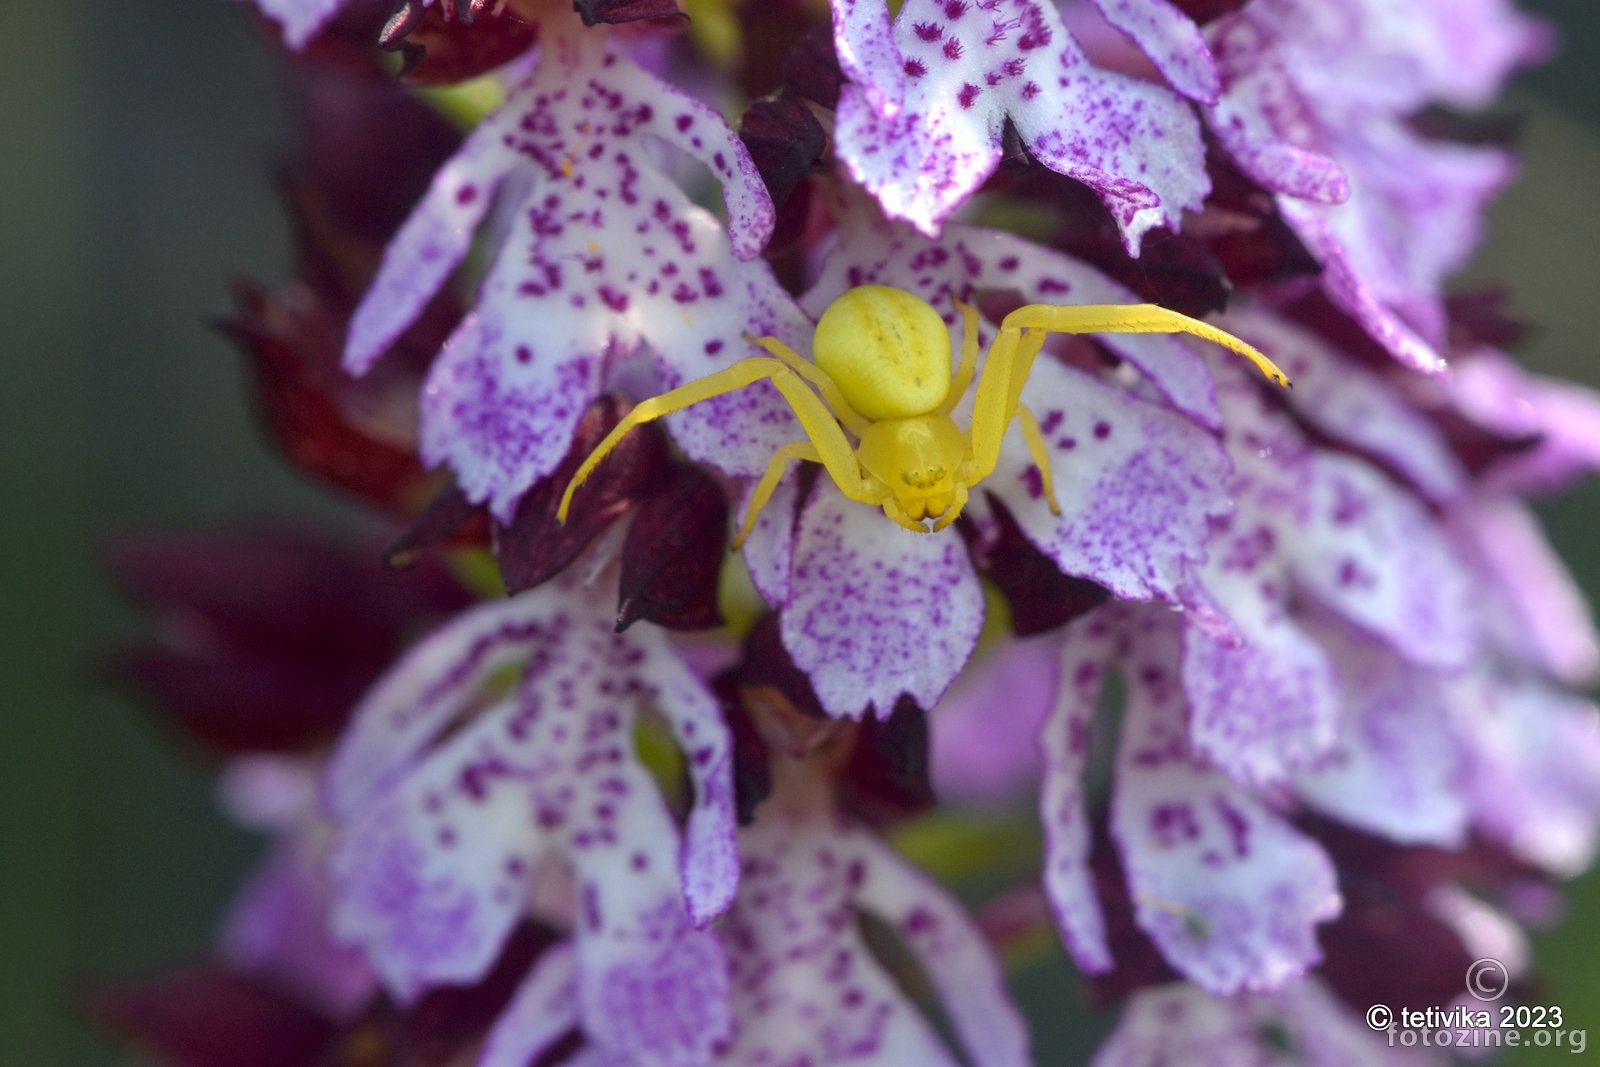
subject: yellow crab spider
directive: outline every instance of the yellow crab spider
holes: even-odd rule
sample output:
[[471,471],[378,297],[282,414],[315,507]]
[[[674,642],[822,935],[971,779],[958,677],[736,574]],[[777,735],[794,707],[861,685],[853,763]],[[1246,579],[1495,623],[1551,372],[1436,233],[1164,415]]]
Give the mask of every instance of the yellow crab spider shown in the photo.
[[566,487],[556,517],[565,523],[574,492],[613,448],[636,426],[762,380],[770,380],[789,403],[809,439],[779,447],[757,485],[732,548],[740,548],[792,460],[821,463],[845,497],[877,507],[902,527],[920,533],[942,530],[959,516],[971,490],[996,469],[1004,436],[1013,418],[1018,420],[1052,512],[1059,514],[1049,459],[1036,417],[1019,399],[1034,360],[1049,333],[1186,333],[1210,340],[1249,359],[1274,383],[1288,388],[1289,378],[1257,349],[1214,326],[1156,305],[1023,306],[1004,318],[979,378],[970,426],[964,433],[950,415],[973,380],[978,358],[978,314],[972,306],[955,301],[965,323],[961,357],[953,373],[949,330],[930,304],[909,292],[888,286],[868,285],[849,289],[830,304],[817,323],[809,362],[774,337],[745,338],[767,352],[637,404],[583,462]]

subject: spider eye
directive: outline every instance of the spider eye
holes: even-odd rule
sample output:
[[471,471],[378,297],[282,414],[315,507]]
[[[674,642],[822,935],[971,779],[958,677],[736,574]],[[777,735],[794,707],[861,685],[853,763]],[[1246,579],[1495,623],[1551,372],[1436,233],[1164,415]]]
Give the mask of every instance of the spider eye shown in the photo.
[[872,285],[850,289],[835,300],[821,316],[814,335],[812,361],[836,383],[852,409],[872,420],[913,417],[933,411],[943,402],[952,382],[950,330],[930,304],[908,292],[892,287]]

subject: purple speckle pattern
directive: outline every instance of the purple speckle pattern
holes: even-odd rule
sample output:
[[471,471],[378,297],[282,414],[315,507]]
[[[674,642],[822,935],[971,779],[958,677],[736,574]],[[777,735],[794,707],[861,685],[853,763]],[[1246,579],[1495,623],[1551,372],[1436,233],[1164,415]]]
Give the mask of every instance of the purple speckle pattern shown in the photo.
[[1202,103],[1215,103],[1220,91],[1219,75],[1203,36],[1193,21],[1167,0],[1091,0],[1104,18],[1132,41],[1147,55],[1170,85],[1185,96]]
[[1083,775],[1089,753],[1092,727],[1108,664],[1114,659],[1116,631],[1113,623],[1119,609],[1094,611],[1068,626],[1061,637],[1062,654],[1056,703],[1038,738],[1044,761],[1044,779],[1039,796],[1039,812],[1045,835],[1043,866],[1044,885],[1058,929],[1076,964],[1088,974],[1109,971],[1114,964],[1106,937],[1105,921],[1096,896],[1090,864],[1092,837],[1084,791]]
[[1386,1035],[1369,1030],[1315,979],[1306,979],[1278,991],[1219,997],[1184,982],[1144,988],[1130,996],[1117,1028],[1096,1053],[1089,1067],[1149,1067],[1166,1064],[1200,1067],[1420,1067],[1440,1062],[1407,1048],[1389,1048]]
[[[834,0],[837,52],[858,58],[841,93],[836,122],[836,149],[854,178],[879,200],[888,216],[907,220],[931,236],[1000,162],[1004,121],[1009,117],[1035,159],[1092,187],[1118,221],[1129,251],[1136,254],[1143,234],[1156,225],[1178,226],[1183,210],[1197,208],[1208,189],[1198,124],[1181,99],[1165,88],[1093,66],[1066,30],[1054,5],[1036,0],[976,0],[958,5],[938,0],[907,0],[895,21],[891,39],[884,40],[877,20],[839,14],[861,4]],[[908,80],[904,74],[908,61],[924,73]],[[898,92],[882,83],[885,77],[901,84]]]
[[823,707],[833,714],[857,717],[871,705],[886,715],[903,692],[925,707],[934,706],[964,665],[976,644],[984,616],[983,595],[961,539],[951,530],[921,536],[894,526],[880,511],[846,499],[830,482],[822,479],[804,510],[794,542],[791,576],[792,595],[781,616],[781,638],[796,665],[808,673]]
[[868,833],[842,822],[823,797],[795,795],[818,786],[796,784],[766,805],[741,840],[745,868],[739,900],[720,929],[728,948],[736,1019],[732,1045],[720,1062],[741,1067],[852,1065],[879,1067],[901,1064],[953,1067],[959,1062],[861,938],[858,913],[869,912],[893,927],[920,961],[970,1062],[977,1067],[1024,1067],[1028,1062],[1026,1026],[1007,996],[999,963],[957,901]]
[[1285,370],[1296,388],[1283,396],[1300,416],[1326,434],[1384,462],[1432,500],[1448,501],[1461,495],[1467,476],[1434,424],[1408,404],[1380,376],[1339,352],[1335,347],[1261,307],[1236,306],[1215,321],[1218,325],[1257,346]]
[[1189,603],[1192,567],[1203,559],[1212,521],[1233,510],[1225,488],[1232,467],[1216,439],[1194,423],[1099,378],[1047,358],[1038,359],[1023,397],[1042,424],[1053,427],[1046,439],[1062,514],[1054,515],[1042,495],[1030,491],[1033,463],[1020,433],[1008,434],[995,472],[984,486],[1002,495],[1026,535],[1066,573],[1093,579],[1121,598]]
[[[771,232],[775,214],[764,185],[741,143],[718,113],[610,51],[610,34],[586,32],[573,15],[553,11],[542,20],[539,63],[440,174],[390,250],[376,284],[358,309],[346,359],[356,370],[370,363],[417,312],[468,248],[498,183],[516,194],[499,198],[506,222],[473,315],[449,342],[427,381],[422,400],[421,451],[426,462],[451,466],[469,500],[488,503],[498,518],[508,519],[522,493],[565,455],[577,420],[618,360],[646,345],[656,361],[651,391],[663,391],[757,353],[740,335],[776,335],[803,346],[810,326],[757,256]],[[771,452],[794,435],[794,419],[772,388],[760,385],[681,412],[670,420],[679,444],[692,455],[737,474],[758,474]],[[659,161],[661,141],[705,165],[724,190],[728,229],[690,201]]]
[[1210,40],[1224,87],[1218,105],[1207,110],[1208,124],[1245,171],[1278,196],[1282,214],[1324,266],[1323,289],[1401,362],[1424,371],[1441,370],[1444,317],[1439,292],[1444,277],[1461,266],[1478,242],[1485,203],[1511,176],[1511,158],[1497,149],[1426,140],[1407,127],[1408,117],[1435,102],[1479,106],[1514,67],[1538,56],[1546,43],[1542,28],[1497,0],[1473,5],[1470,15],[1441,0],[1399,6],[1373,0],[1268,0],[1220,22]]
[[1181,626],[1167,611],[1148,607],[1130,609],[1129,650],[1124,660],[1128,695],[1114,777],[1110,822],[1134,900],[1136,921],[1178,971],[1207,991],[1222,994],[1274,988],[1301,975],[1320,959],[1315,926],[1336,916],[1341,907],[1332,864],[1322,850],[1247,791],[1194,757],[1188,739],[1188,708],[1182,687],[1172,681],[1171,668],[1178,657]]
[[1402,844],[1429,844],[1447,848],[1460,848],[1465,838],[1469,814],[1462,789],[1463,759],[1450,717],[1451,680],[1404,661],[1385,644],[1347,625],[1326,619],[1312,631],[1335,667],[1343,704],[1338,740],[1314,768],[1295,775],[1295,792],[1310,805],[1341,821]]
[[[885,219],[874,204],[858,194],[848,194],[841,206],[840,241],[825,261],[820,275],[800,303],[815,318],[840,294],[854,285],[877,283],[897,286],[925,299],[953,324],[953,354],[959,357],[960,323],[952,300],[970,300],[980,290],[1016,291],[1030,302],[1078,305],[1141,303],[1140,297],[1085,263],[1003,231],[957,224],[947,225],[935,241],[908,224]],[[1163,334],[1101,334],[1096,339],[1144,373],[1173,407],[1203,426],[1220,429],[1221,421],[1207,367],[1183,339]],[[979,341],[986,346],[994,336],[993,324],[986,324]],[[1024,390],[1024,400],[1030,400],[1033,390]]]
[[[340,937],[361,944],[383,981],[398,997],[413,997],[429,984],[474,981],[490,965],[510,927],[529,911],[536,881],[555,869],[570,869],[580,904],[573,937],[580,1010],[589,1032],[641,1064],[699,1063],[727,1032],[726,976],[718,941],[699,929],[731,904],[738,879],[729,742],[716,702],[655,630],[640,627],[618,636],[601,597],[569,581],[548,584],[514,599],[480,606],[426,638],[373,690],[332,762],[326,794],[339,830],[331,865],[335,891],[334,926]],[[681,836],[649,773],[635,757],[631,730],[643,704],[659,710],[685,750],[696,802]],[[693,962],[696,995],[689,999],[655,998],[655,1011],[630,1016],[634,1028],[621,1028],[604,1014],[647,987],[683,987],[685,961]],[[524,667],[510,691],[499,697],[510,664]]]

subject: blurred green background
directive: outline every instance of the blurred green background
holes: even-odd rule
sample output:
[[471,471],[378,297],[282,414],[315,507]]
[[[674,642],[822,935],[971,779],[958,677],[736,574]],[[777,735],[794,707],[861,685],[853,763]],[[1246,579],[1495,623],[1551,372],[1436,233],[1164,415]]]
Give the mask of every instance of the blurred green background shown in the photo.
[[[205,323],[229,307],[228,281],[245,275],[276,283],[288,271],[285,221],[274,200],[271,173],[286,143],[274,63],[240,4],[219,0],[9,0],[0,57],[0,421],[0,618],[0,1067],[110,1064],[119,1058],[70,1018],[71,989],[90,975],[133,974],[205,952],[218,910],[258,848],[216,814],[206,769],[95,678],[96,656],[137,625],[100,573],[96,551],[118,532],[200,527],[272,514],[342,522],[339,506],[279,467],[256,434],[232,348]],[[1584,61],[1600,53],[1600,5],[1590,0],[1538,0],[1524,4],[1560,25],[1565,50],[1551,65],[1523,76],[1506,109],[1527,114],[1525,179],[1498,206],[1475,276],[1510,281],[1519,310],[1543,328],[1524,353],[1534,367],[1600,384],[1600,357],[1590,333],[1600,301],[1600,84]],[[1600,1042],[1600,877],[1574,886],[1572,921],[1537,944],[1553,1000]],[[1546,506],[1551,535],[1592,595],[1600,590],[1600,493],[1592,484]]]

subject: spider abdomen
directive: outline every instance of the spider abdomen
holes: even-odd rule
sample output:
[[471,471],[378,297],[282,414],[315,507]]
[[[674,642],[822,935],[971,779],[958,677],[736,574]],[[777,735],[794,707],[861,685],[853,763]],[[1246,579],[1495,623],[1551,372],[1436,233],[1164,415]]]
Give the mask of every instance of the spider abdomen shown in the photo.
[[934,411],[947,397],[953,376],[949,329],[929,303],[906,291],[886,286],[869,285],[850,289],[834,300],[819,319],[813,339],[812,361],[836,384],[850,407],[870,420],[910,418]]

